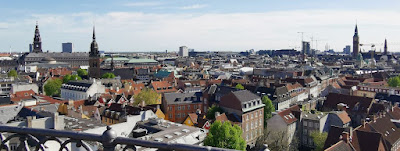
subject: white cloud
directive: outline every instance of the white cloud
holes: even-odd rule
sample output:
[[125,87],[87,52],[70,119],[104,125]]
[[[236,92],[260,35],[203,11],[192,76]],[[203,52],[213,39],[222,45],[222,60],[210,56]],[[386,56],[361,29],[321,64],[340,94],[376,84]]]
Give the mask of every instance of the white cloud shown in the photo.
[[195,5],[190,5],[181,7],[181,9],[187,10],[192,9],[198,9],[206,7],[208,5],[202,4],[193,4]]
[[125,6],[138,7],[153,6],[158,6],[163,4],[160,2],[131,2],[123,4]]
[[[2,31],[0,50],[8,50],[11,41],[14,49],[27,49],[27,45],[32,41],[35,19],[39,20],[40,27],[44,49],[60,51],[62,42],[72,41],[78,51],[89,51],[93,21],[96,17],[96,32],[99,45],[101,50],[160,51],[167,50],[176,51],[180,45],[185,45],[196,50],[239,51],[251,49],[282,49],[300,45],[301,36],[296,32],[305,31],[304,39],[309,41],[312,34],[318,41],[318,48],[323,49],[327,43],[337,51],[342,51],[343,46],[352,44],[355,20],[358,19],[359,30],[361,43],[383,43],[385,37],[388,38],[388,44],[400,39],[400,20],[393,19],[393,16],[400,16],[400,12],[394,11],[344,11],[322,10],[295,10],[293,11],[280,11],[261,13],[238,13],[172,14],[163,14],[132,12],[111,12],[104,14],[83,13],[69,14],[41,14],[29,19],[12,21],[16,23],[8,25],[9,29]],[[389,50],[400,50],[400,45],[389,45]]]

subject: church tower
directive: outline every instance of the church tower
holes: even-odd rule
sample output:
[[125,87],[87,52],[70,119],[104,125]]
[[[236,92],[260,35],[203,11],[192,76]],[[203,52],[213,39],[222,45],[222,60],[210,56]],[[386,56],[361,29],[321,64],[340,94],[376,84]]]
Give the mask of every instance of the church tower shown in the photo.
[[359,38],[357,25],[356,24],[355,31],[353,38],[353,56],[355,59],[358,55],[359,51]]
[[33,48],[32,52],[37,53],[41,53],[42,51],[42,44],[39,30],[37,21],[36,24],[35,33],[34,37],[33,42]]
[[90,49],[89,56],[89,77],[94,78],[100,78],[100,54],[98,49],[98,45],[96,41],[95,33],[95,29],[93,26],[93,38]]
[[388,51],[387,53],[388,49],[387,44],[387,40],[385,38],[384,47],[384,55],[388,55]]

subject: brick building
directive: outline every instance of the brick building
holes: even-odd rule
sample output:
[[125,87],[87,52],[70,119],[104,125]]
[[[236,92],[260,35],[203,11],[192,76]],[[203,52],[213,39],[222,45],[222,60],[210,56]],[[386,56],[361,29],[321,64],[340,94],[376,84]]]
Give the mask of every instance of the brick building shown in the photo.
[[181,123],[185,120],[189,113],[196,113],[197,109],[203,113],[207,112],[206,111],[207,104],[206,100],[205,102],[202,96],[202,92],[192,92],[182,93],[178,92],[176,93],[165,93],[163,99],[163,110],[165,114],[165,118],[170,121],[175,122]]
[[240,121],[232,121],[235,122],[239,122],[239,126],[241,127],[243,132],[242,136],[246,141],[248,145],[253,145],[258,137],[263,134],[264,126],[264,106],[265,106],[262,102],[260,97],[253,93],[247,90],[237,91],[231,92],[225,96],[221,97],[221,100],[219,104],[222,109],[226,112],[235,116],[239,117]]

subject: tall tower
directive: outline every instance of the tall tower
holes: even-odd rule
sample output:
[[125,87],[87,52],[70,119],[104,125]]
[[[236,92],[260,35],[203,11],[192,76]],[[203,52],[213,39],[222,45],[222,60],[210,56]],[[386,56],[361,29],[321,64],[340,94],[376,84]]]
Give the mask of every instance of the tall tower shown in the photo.
[[359,38],[357,25],[356,23],[355,32],[353,38],[353,56],[355,59],[358,55],[359,51]]
[[385,38],[384,49],[384,55],[387,55],[388,54],[387,50],[388,50],[387,44],[387,40]]
[[39,30],[38,26],[38,22],[36,22],[35,35],[34,34],[33,44],[33,48],[32,52],[37,53],[41,53],[42,51],[42,44]]
[[93,38],[90,49],[89,56],[89,77],[94,78],[100,78],[100,54],[98,50],[98,45],[96,41],[95,33],[95,29],[93,26]]

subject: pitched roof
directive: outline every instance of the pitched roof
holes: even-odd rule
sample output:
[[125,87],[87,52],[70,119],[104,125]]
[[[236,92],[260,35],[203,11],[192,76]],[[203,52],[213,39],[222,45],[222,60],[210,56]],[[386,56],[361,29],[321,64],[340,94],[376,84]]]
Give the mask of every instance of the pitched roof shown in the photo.
[[220,115],[215,117],[215,121],[219,121],[223,122],[228,121],[228,119],[225,113],[224,113],[220,114]]
[[164,94],[164,98],[166,102],[168,105],[173,104],[188,104],[197,103],[201,103],[201,101],[200,97],[202,96],[202,92],[186,92],[184,93],[177,92],[173,93],[166,93]]
[[350,118],[347,113],[348,112],[343,111],[342,112],[338,112],[337,114],[340,119],[342,120],[343,124],[348,123],[352,120]]
[[360,151],[365,151],[369,150],[373,151],[377,151],[379,147],[380,143],[382,139],[381,134],[374,132],[370,132],[358,130],[354,130],[353,133],[352,141],[351,143],[355,149],[355,150]]
[[151,83],[151,87],[158,93],[174,92],[178,91],[171,85],[171,84],[166,81],[154,81],[152,82]]
[[327,151],[354,151],[352,147],[348,144],[342,140],[340,140],[340,141],[330,147],[324,150]]
[[[256,107],[257,109],[260,105],[261,108],[264,104],[261,103],[261,104],[252,105],[251,101],[259,99],[260,101],[260,97],[251,92],[247,90],[242,90],[238,91],[233,91],[226,95],[221,97],[221,100],[219,104],[220,106],[233,109],[244,112],[247,110]],[[245,107],[241,104],[245,104],[249,102],[250,106]]]
[[324,145],[324,149],[330,148],[331,147],[340,141],[340,137],[345,130],[345,128],[335,126],[331,126],[329,131]]
[[363,97],[346,95],[343,94],[331,93],[327,95],[327,98],[323,105],[324,108],[333,109],[337,109],[337,105],[341,103],[346,104],[349,108],[349,110],[351,110],[355,112],[359,112],[368,113],[371,106],[374,101],[374,99],[372,98]]
[[189,113],[188,116],[191,120],[193,124],[196,124],[194,125],[198,124],[197,119],[198,121],[198,115],[195,113]]
[[375,121],[370,121],[372,122],[367,123],[373,131],[380,133],[387,144],[386,144],[390,149],[396,142],[396,141],[400,139],[400,129],[391,121],[391,117],[385,115],[381,117],[376,119]]
[[291,107],[282,111],[278,112],[278,115],[284,120],[287,125],[291,124],[297,121],[298,120],[295,116],[294,113],[291,112],[300,110],[299,106],[297,105],[295,105]]

